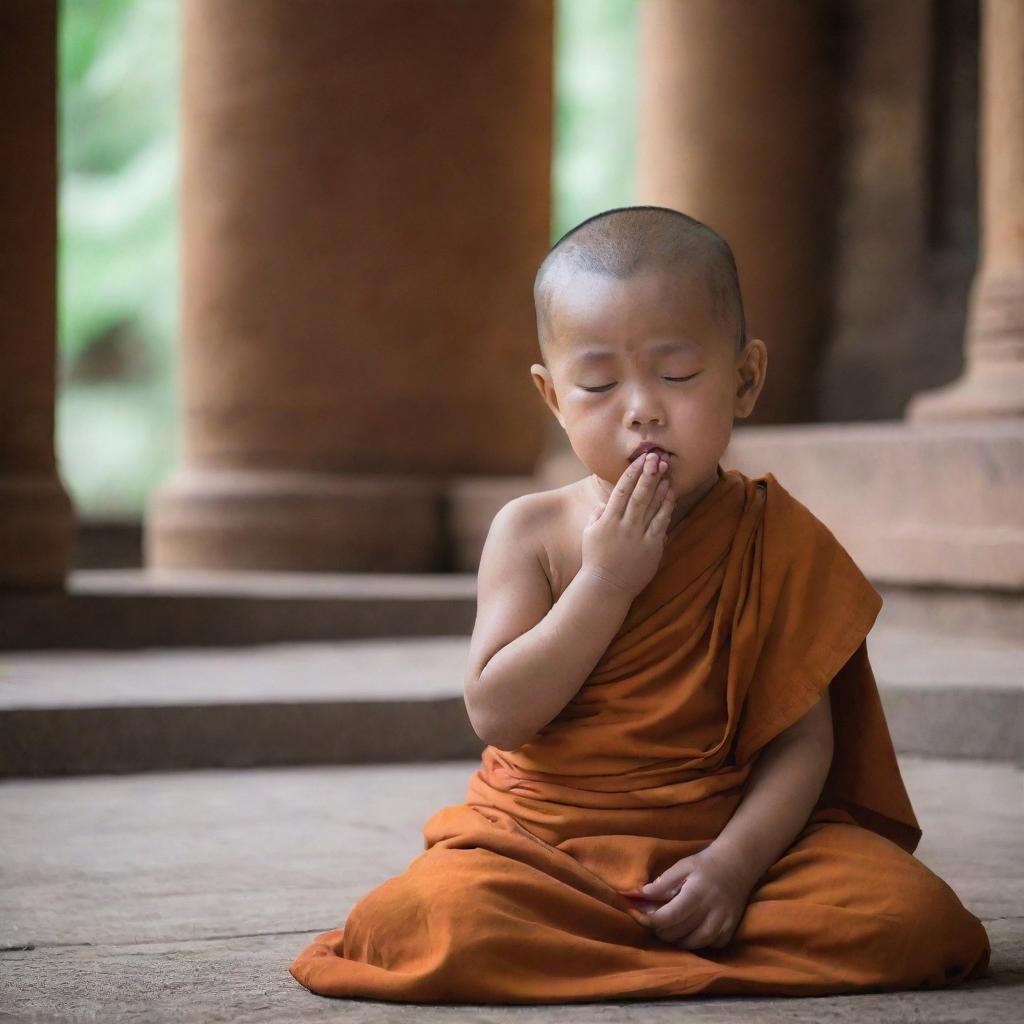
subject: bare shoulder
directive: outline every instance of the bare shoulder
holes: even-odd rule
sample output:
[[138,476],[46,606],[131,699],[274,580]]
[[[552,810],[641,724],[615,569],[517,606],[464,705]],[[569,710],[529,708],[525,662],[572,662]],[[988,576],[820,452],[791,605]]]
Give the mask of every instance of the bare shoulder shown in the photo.
[[555,603],[560,570],[557,563],[560,536],[565,514],[565,488],[520,495],[503,505],[493,518],[481,553],[477,576],[477,614],[470,646],[468,685],[478,679],[487,663],[496,652],[539,622]]
[[535,562],[543,571],[550,587],[551,580],[550,561],[548,557],[552,532],[557,529],[561,504],[557,495],[551,490],[539,490],[526,495],[519,495],[501,507],[490,522],[482,549],[477,574],[477,588],[486,587],[508,567],[508,561],[520,558],[528,562]]
[[536,556],[544,570],[553,600],[557,600],[579,568],[580,556],[579,543],[582,526],[592,507],[586,503],[583,481],[577,481],[563,486],[521,496],[514,501],[522,503],[517,513],[521,518],[524,541]]

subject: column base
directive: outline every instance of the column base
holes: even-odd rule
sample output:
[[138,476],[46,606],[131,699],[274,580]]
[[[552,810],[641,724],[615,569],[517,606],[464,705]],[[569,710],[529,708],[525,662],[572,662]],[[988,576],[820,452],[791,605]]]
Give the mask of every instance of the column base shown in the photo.
[[986,419],[1024,416],[1024,361],[1014,362],[977,362],[969,368],[965,375],[950,384],[916,394],[906,406],[904,415],[907,422],[930,422],[959,419]]
[[0,478],[0,590],[63,590],[71,558],[75,529],[74,512],[70,498],[56,474],[8,476]]
[[359,476],[309,472],[183,468],[153,496],[146,519],[144,542],[146,565],[152,567],[327,572],[381,572],[418,573],[445,570],[448,556],[444,525],[444,479],[403,475]]
[[1015,592],[1024,591],[1024,522],[1019,497],[1024,489],[1024,418],[916,426],[897,421],[890,422],[737,428],[721,464],[755,477],[769,471],[834,533],[872,582],[911,585],[930,585]]

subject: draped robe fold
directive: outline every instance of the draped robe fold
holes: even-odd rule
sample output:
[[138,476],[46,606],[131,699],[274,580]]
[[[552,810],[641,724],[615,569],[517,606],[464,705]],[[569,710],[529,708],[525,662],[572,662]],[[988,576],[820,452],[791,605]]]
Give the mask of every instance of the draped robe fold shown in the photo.
[[[602,658],[564,709],[526,744],[509,752],[486,746],[462,803],[440,808],[423,826],[425,850],[400,873],[362,897],[341,927],[318,935],[289,966],[295,980],[321,995],[423,1003],[553,1003],[720,994],[808,995],[948,986],[985,975],[991,953],[986,930],[946,883],[912,855],[922,835],[902,779],[867,652],[866,638],[881,608],[882,598],[827,528],[769,474],[756,479],[718,467],[718,480],[668,535],[657,573],[635,600]],[[756,883],[731,942],[721,949],[686,950],[655,935],[620,891],[639,887],[714,840],[740,805],[746,780],[765,745],[797,720],[827,691],[833,716],[834,752],[826,782],[806,825]]]

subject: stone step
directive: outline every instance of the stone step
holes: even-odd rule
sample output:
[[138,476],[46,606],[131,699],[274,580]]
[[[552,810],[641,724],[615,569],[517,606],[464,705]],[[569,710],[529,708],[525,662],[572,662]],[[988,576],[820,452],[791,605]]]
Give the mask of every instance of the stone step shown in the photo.
[[[110,651],[0,652],[0,777],[255,766],[433,761],[479,755],[483,745],[470,726],[462,696],[470,638],[461,635],[351,640],[331,643],[271,644],[243,648]],[[867,642],[895,746],[900,753],[1005,760],[1024,757],[1024,647],[877,624]]]
[[[0,650],[130,650],[153,647],[228,647],[254,644],[323,641],[400,636],[470,635],[476,615],[476,573],[407,574],[234,572],[183,570],[78,570],[70,574],[66,593],[0,593]],[[1024,592],[893,585],[873,581],[884,599],[878,623],[1002,645],[1024,643]]]
[[225,647],[265,643],[329,641],[366,637],[468,635],[472,631],[476,606],[476,578],[473,573],[429,574],[354,573],[341,574],[112,569],[71,572],[66,592],[34,593],[0,593],[0,650],[128,650],[153,647]]
[[[3,864],[0,878],[0,1018],[14,1020],[92,1020],[305,1022],[312,1021],[522,1021],[524,1007],[422,1006],[314,997],[290,978],[286,965],[316,934],[343,925],[352,906],[374,887],[403,870],[423,849],[422,825],[439,807],[463,801],[473,760],[438,764],[270,769],[7,781],[0,788]],[[957,988],[802,998],[717,998],[545,1006],[531,1016],[564,1024],[677,1021],[680,1016],[720,1024],[779,1024],[784,1021],[1005,1022],[1019,1019],[1019,979],[1024,970],[1024,881],[1019,853],[1024,822],[1020,771],[1004,764],[901,757],[900,766],[924,836],[914,855],[952,887],[966,907],[983,921],[992,943],[991,976]]]

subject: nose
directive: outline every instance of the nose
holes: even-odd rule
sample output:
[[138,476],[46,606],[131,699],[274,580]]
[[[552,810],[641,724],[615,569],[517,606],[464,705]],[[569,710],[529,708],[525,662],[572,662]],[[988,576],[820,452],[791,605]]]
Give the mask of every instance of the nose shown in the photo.
[[664,414],[661,405],[653,391],[641,384],[637,384],[630,393],[630,400],[627,406],[627,417],[628,425],[632,427],[651,422],[664,423]]

